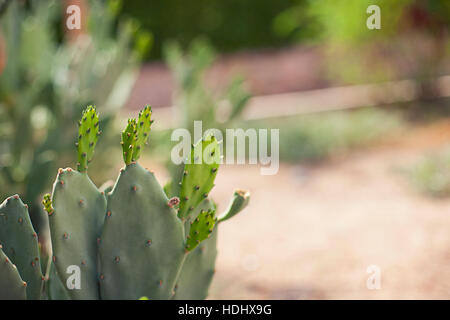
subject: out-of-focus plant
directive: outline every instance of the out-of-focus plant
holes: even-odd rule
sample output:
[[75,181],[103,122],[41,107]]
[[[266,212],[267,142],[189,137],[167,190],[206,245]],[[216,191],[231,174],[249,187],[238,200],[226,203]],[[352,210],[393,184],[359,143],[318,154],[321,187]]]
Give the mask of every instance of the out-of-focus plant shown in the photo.
[[39,202],[40,194],[51,185],[50,173],[72,155],[73,137],[71,132],[84,107],[89,104],[95,104],[104,116],[102,126],[106,127],[116,112],[125,102],[135,80],[140,59],[151,44],[151,35],[140,32],[136,23],[132,21],[117,21],[116,16],[120,9],[120,1],[89,1],[86,33],[74,39],[58,39],[54,26],[60,27],[61,17],[65,15],[60,1],[42,0],[39,1],[12,1],[0,19],[0,46],[3,50],[4,69],[0,77],[0,198],[11,192],[22,194],[24,200],[31,205],[32,218],[38,219]]
[[446,197],[450,196],[450,145],[441,150],[425,156],[406,170],[409,180],[417,190],[433,197]]
[[216,97],[213,91],[205,85],[205,73],[215,60],[215,55],[214,51],[207,41],[200,39],[193,41],[189,49],[184,53],[178,44],[174,42],[168,43],[165,50],[165,55],[166,61],[171,70],[176,86],[175,99],[174,105],[178,108],[181,115],[180,126],[186,128],[192,132],[193,130],[193,122],[200,119],[203,123],[203,129],[216,128],[221,129],[230,126],[231,123],[239,119],[247,104],[250,97],[249,92],[245,89],[243,80],[240,76],[236,76],[231,82],[225,92]]
[[[205,39],[198,39],[192,42],[188,50],[185,53],[177,42],[171,42],[166,45],[165,52],[166,61],[171,71],[175,81],[176,89],[174,96],[174,102],[179,118],[179,122],[178,127],[189,129],[192,137],[195,137],[194,132],[194,121],[202,121],[202,127],[203,131],[213,128],[218,129],[222,131],[226,128],[231,128],[236,121],[240,118],[247,105],[250,98],[250,93],[244,88],[244,81],[242,77],[238,76],[232,79],[224,93],[217,95],[212,90],[205,85],[205,73],[215,60],[215,54],[213,49]],[[179,177],[182,173],[183,166],[175,166],[169,161],[168,167],[173,176],[173,181],[178,181]]]
[[151,58],[159,58],[163,56],[163,49],[165,42],[171,39],[180,42],[182,46],[187,46],[200,35],[207,37],[215,47],[221,52],[255,48],[263,48],[279,46],[288,42],[279,38],[271,32],[270,21],[280,12],[286,9],[292,4],[292,0],[202,0],[190,1],[188,6],[184,0],[145,1],[128,0],[124,2],[122,13],[136,18],[144,27],[158,35],[151,52]]
[[[301,36],[303,40],[305,34],[311,35],[314,42],[324,44],[329,62],[329,68],[331,76],[352,83],[389,80],[404,76],[410,77],[419,81],[422,85],[422,96],[433,93],[428,79],[443,72],[443,64],[449,56],[448,42],[449,38],[450,14],[450,2],[446,0],[319,0],[298,0],[296,5],[278,15],[273,24],[274,30],[282,37],[292,37]],[[381,28],[371,30],[365,25],[371,13],[367,13],[367,8],[371,5],[379,5],[381,12]]]

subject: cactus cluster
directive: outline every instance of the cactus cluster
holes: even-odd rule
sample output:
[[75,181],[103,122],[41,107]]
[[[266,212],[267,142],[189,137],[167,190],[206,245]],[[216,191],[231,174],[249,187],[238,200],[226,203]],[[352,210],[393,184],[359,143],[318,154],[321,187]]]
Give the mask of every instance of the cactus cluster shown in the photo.
[[51,194],[45,194],[42,204],[48,214],[51,234],[52,254],[47,258],[39,249],[37,238],[28,214],[27,207],[17,195],[8,198],[0,205],[0,299],[137,299],[144,297],[151,299],[205,299],[214,273],[217,251],[216,246],[218,225],[241,211],[248,204],[249,194],[244,191],[236,191],[228,208],[219,218],[216,214],[216,206],[209,196],[218,170],[220,157],[219,142],[212,136],[206,137],[193,146],[190,157],[186,163],[182,179],[179,183],[179,196],[168,195],[155,177],[154,173],[142,167],[138,161],[149,135],[151,124],[151,109],[148,105],[141,111],[137,120],[131,118],[122,134],[123,157],[125,164],[113,186],[101,192],[90,179],[87,172],[100,133],[98,115],[94,107],[88,107],[83,113],[80,123],[77,144],[78,158],[77,169],[59,169]]

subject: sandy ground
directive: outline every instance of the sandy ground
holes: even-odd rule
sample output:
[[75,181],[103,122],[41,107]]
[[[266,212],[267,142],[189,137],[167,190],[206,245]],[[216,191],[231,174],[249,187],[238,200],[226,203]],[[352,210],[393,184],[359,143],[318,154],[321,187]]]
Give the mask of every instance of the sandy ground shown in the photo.
[[[219,177],[215,194],[223,209],[234,185],[246,188],[252,191],[252,202],[248,209],[236,218],[221,226],[216,278],[211,289],[211,298],[280,299],[345,299],[349,298],[366,299],[378,298],[399,299],[410,299],[450,298],[450,201],[436,201],[419,196],[412,191],[393,168],[399,162],[403,163],[407,155],[399,151],[384,151],[380,155],[379,150],[354,155],[344,160],[311,170],[293,166],[282,166],[277,176],[261,176],[258,169],[253,167],[223,167]],[[381,290],[367,290],[366,283],[369,274],[365,271],[369,265],[377,265],[381,271]]]
[[[210,292],[210,298],[217,299],[450,299],[450,200],[436,200],[417,193],[411,187],[398,169],[417,159],[426,151],[436,149],[450,139],[450,121],[445,121],[430,128],[419,129],[396,140],[336,158],[319,165],[309,166],[282,164],[276,176],[261,176],[258,166],[222,166],[212,196],[219,204],[219,211],[225,209],[235,187],[251,190],[252,198],[249,207],[238,216],[220,226],[219,251],[215,277]],[[376,265],[381,272],[381,289],[369,290],[366,284],[368,278],[367,267]]]

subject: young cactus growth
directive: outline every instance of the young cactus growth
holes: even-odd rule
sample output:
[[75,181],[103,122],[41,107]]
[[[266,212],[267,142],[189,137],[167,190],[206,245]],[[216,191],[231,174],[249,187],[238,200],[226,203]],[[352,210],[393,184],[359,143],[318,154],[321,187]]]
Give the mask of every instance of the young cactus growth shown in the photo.
[[79,131],[78,140],[76,144],[78,153],[78,157],[77,170],[80,172],[86,172],[88,168],[88,164],[91,162],[95,147],[98,140],[98,136],[100,135],[99,126],[99,120],[98,115],[94,106],[90,106],[83,111],[82,118],[79,124]]
[[130,164],[137,161],[144,146],[146,144],[151,125],[153,122],[151,119],[151,114],[152,114],[150,106],[146,106],[139,114],[138,121],[135,119],[129,119],[127,126],[122,133],[122,142],[123,158],[126,165]]
[[43,196],[43,200],[42,203],[44,207],[44,209],[50,217],[53,214],[54,210],[52,204],[51,197],[52,196],[48,193]]
[[250,194],[248,191],[242,190],[235,190],[233,197],[228,208],[222,216],[223,217],[220,217],[218,221],[219,223],[227,220],[231,218],[237,214],[245,208],[248,204],[250,198]]
[[123,153],[123,158],[126,165],[128,165],[135,161],[133,157],[134,149],[136,149],[137,133],[136,119],[129,119],[128,122],[127,126],[123,132],[122,133],[122,141],[121,141]]
[[186,250],[191,251],[197,247],[202,241],[208,238],[213,231],[215,224],[217,220],[214,215],[215,215],[215,210],[210,210],[206,211],[202,210],[197,217],[191,224],[189,235],[186,242]]
[[218,170],[220,159],[220,153],[219,144],[214,136],[209,136],[193,146],[188,163],[186,163],[181,183],[180,202],[180,209],[178,213],[179,219],[186,220],[193,211],[201,202],[207,198],[209,193],[213,187],[215,178]]
[[140,111],[136,125],[137,130],[136,137],[136,146],[133,151],[133,158],[135,162],[139,159],[141,151],[147,142],[148,137],[153,120],[151,120],[152,111],[150,106],[146,106],[145,108]]

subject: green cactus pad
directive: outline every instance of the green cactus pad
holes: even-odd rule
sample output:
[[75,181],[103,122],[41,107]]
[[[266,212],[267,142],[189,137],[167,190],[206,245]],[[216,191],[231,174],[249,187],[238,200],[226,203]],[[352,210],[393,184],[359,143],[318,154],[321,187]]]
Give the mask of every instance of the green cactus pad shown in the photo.
[[[200,141],[192,148],[190,156],[190,163],[186,163],[181,184],[180,199],[180,209],[178,213],[179,218],[183,220],[187,219],[189,216],[201,202],[207,198],[210,191],[213,188],[215,179],[219,165],[220,157],[220,152],[219,145],[215,137],[213,136]],[[200,157],[201,163],[197,163]]]
[[134,162],[138,160],[141,152],[147,142],[148,137],[150,130],[151,124],[154,122],[151,119],[152,111],[150,106],[146,106],[145,108],[140,111],[137,123],[136,124],[137,133],[136,134],[136,146],[133,150],[133,156]]
[[237,214],[241,211],[247,206],[250,199],[250,194],[248,191],[242,190],[235,190],[234,194],[229,206],[225,212],[219,219],[218,221],[219,223],[227,220],[231,218]]
[[65,287],[59,278],[54,264],[52,263],[51,262],[49,276],[47,280],[46,281],[46,285],[47,295],[49,300],[69,300],[69,297],[67,291]]
[[[216,225],[210,237],[202,242],[193,250],[188,254],[184,263],[175,288],[175,294],[173,298],[177,300],[198,300],[207,298],[209,288],[214,274],[217,251],[217,247],[216,249],[218,229]],[[215,210],[214,204],[208,199],[201,203],[196,210],[196,214],[202,210]],[[184,225],[188,228],[192,225],[188,224]]]
[[17,268],[5,254],[2,249],[2,247],[0,244],[0,300],[26,300],[27,296],[26,290],[27,288],[27,284],[21,278]]
[[[106,210],[106,198],[91,181],[87,175],[68,168],[64,170],[60,169],[53,187],[53,193],[52,202],[54,211],[49,217],[53,250],[53,260],[58,274],[69,295],[73,299],[98,299],[97,256],[97,240],[100,236]],[[81,289],[67,289],[67,279],[72,275],[67,273],[69,266],[79,266],[81,275]]]
[[136,150],[137,134],[137,127],[136,120],[134,119],[129,119],[128,122],[127,126],[123,132],[122,133],[122,140],[121,145],[122,143],[123,158],[126,165],[128,165],[135,161],[133,158],[134,150],[135,148]]
[[108,197],[108,206],[103,233],[100,242],[100,261],[101,265],[100,284],[101,295],[102,299],[124,299],[135,300],[145,296],[152,300],[157,299],[167,299],[172,296],[175,279],[184,259],[185,254],[184,243],[184,234],[182,222],[177,218],[175,209],[169,207],[169,200],[153,174],[136,163],[128,166],[121,172],[113,190]]
[[122,143],[123,158],[126,165],[136,162],[139,158],[142,150],[147,141],[150,130],[151,125],[153,122],[151,118],[152,111],[150,106],[146,106],[145,108],[141,110],[139,114],[138,121],[134,119],[129,119],[127,126],[122,133]]
[[92,158],[97,141],[100,134],[99,127],[99,119],[94,106],[90,106],[83,112],[81,121],[79,123],[79,132],[77,144],[78,158],[77,168],[79,172],[86,172],[88,168],[88,164],[92,159]]
[[3,250],[17,267],[18,271],[23,279],[27,284],[27,297],[31,300],[40,300],[43,283],[37,235],[34,230],[29,216],[27,206],[21,200],[17,194],[5,200],[0,206],[0,243],[3,247]]
[[202,241],[208,238],[213,231],[215,224],[217,220],[214,215],[215,215],[215,210],[201,210],[196,218],[191,224],[190,230],[186,242],[186,250],[191,251],[197,247]]

